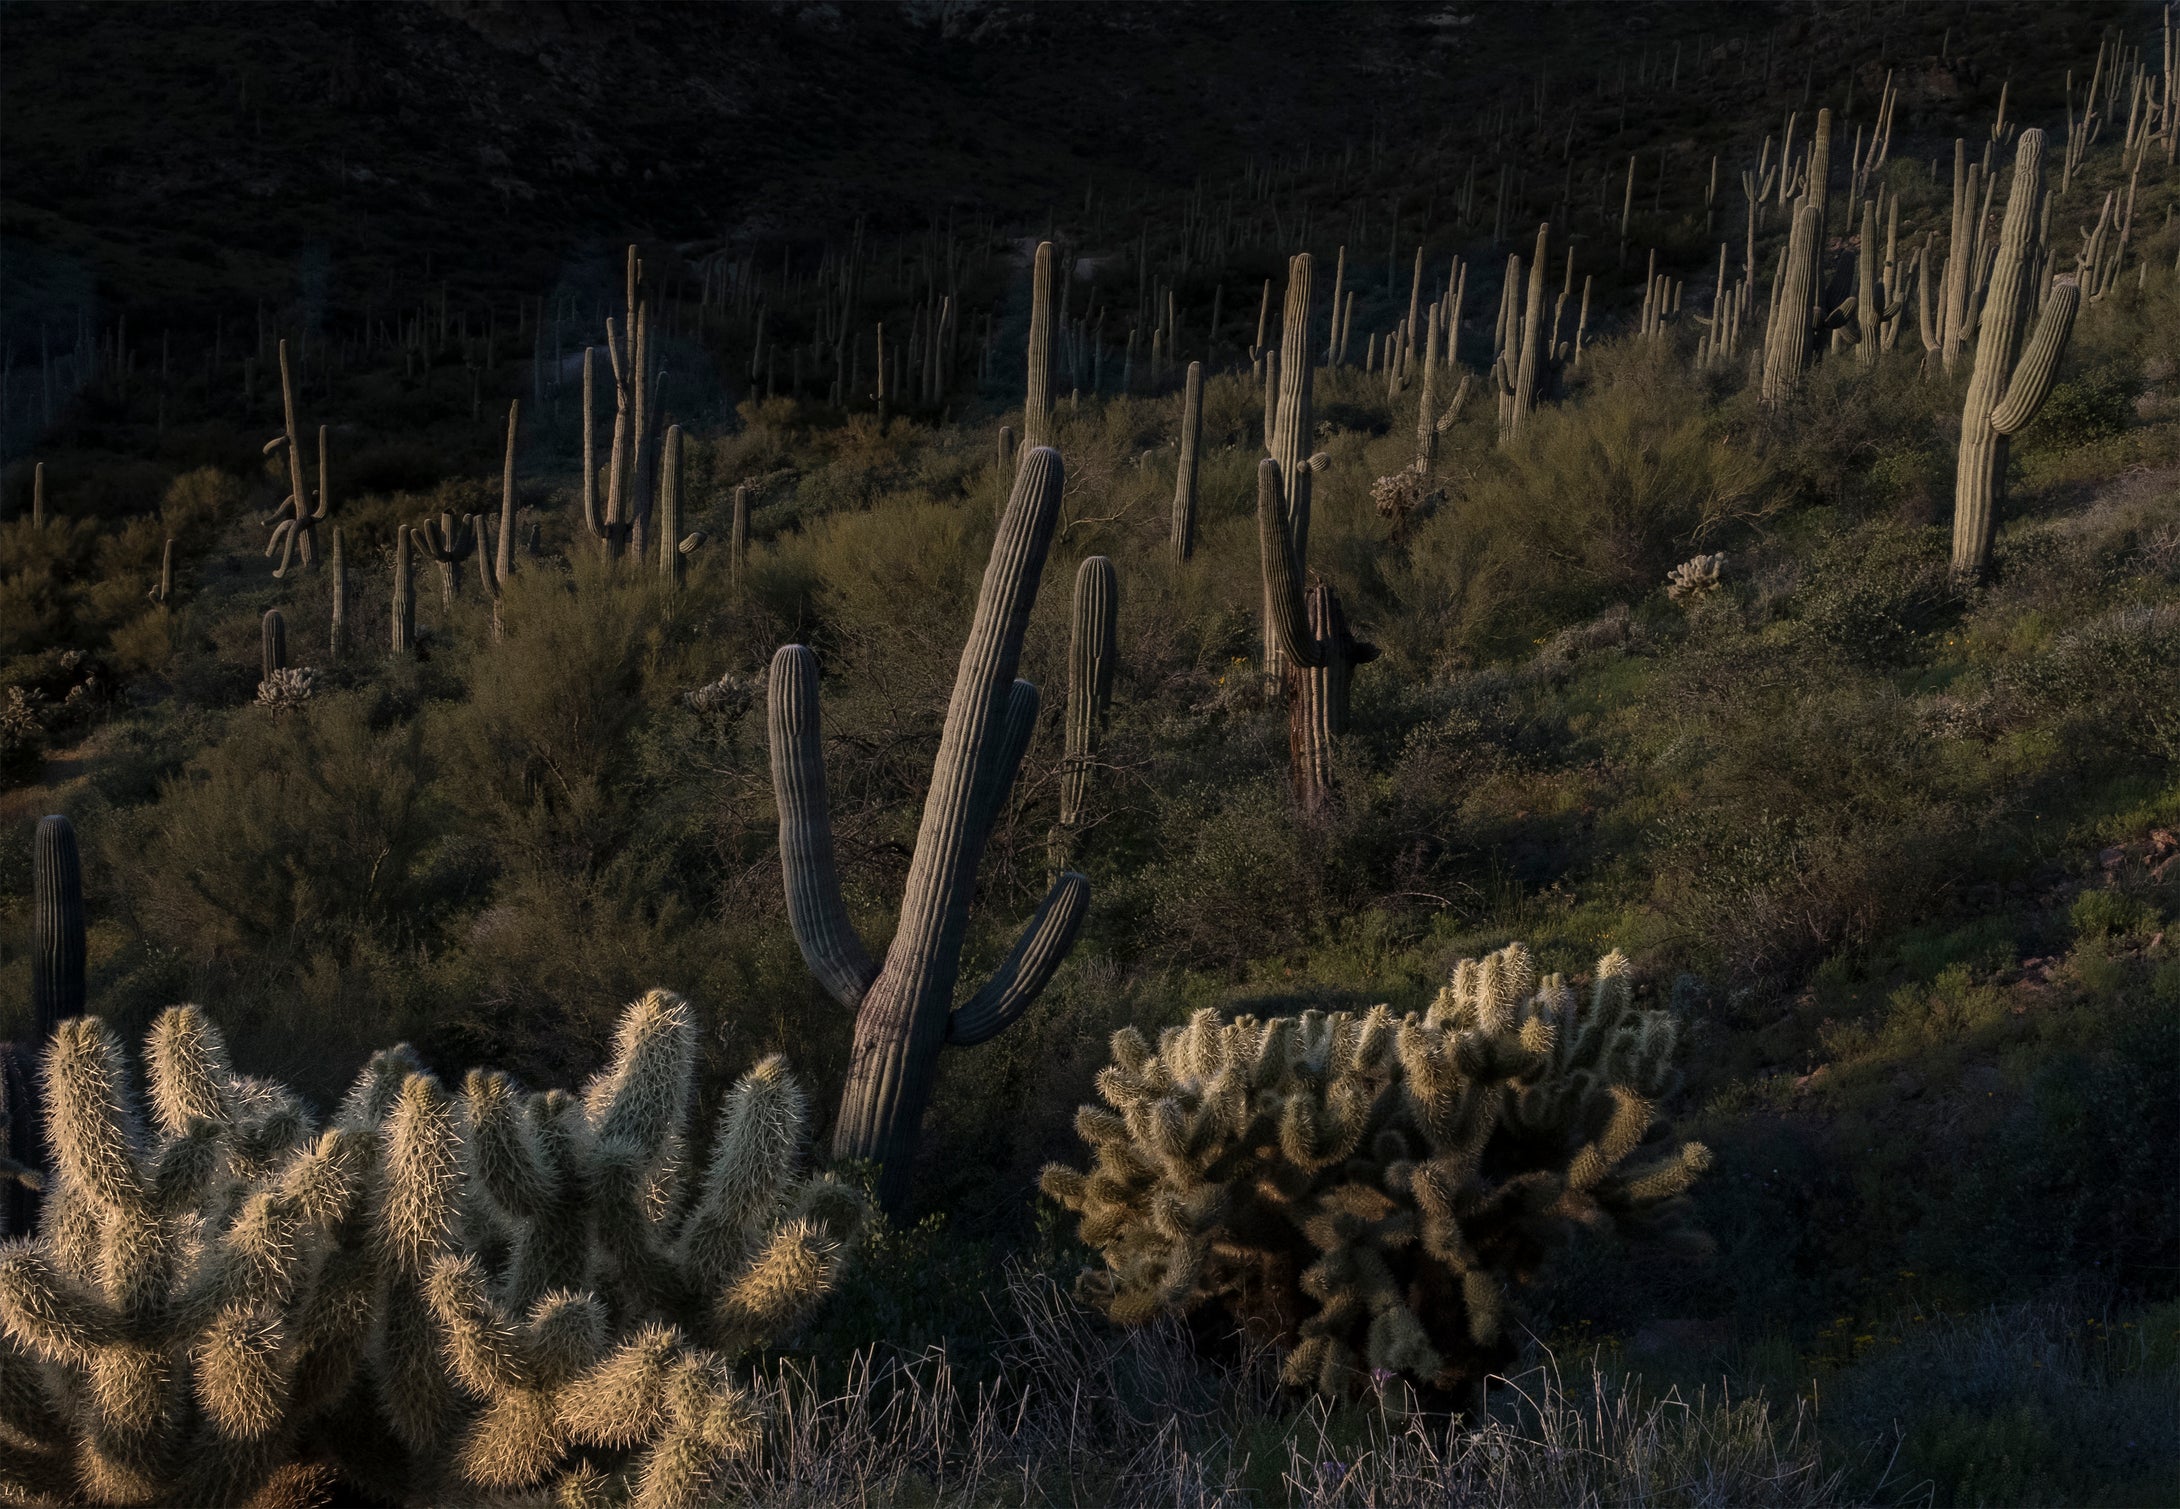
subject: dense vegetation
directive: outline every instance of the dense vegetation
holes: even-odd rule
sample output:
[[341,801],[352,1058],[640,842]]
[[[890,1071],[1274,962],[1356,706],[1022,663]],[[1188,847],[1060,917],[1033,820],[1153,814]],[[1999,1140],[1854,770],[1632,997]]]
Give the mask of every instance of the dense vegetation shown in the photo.
[[[488,1063],[529,1084],[573,1084],[607,1058],[624,1006],[663,986],[691,1003],[697,1101],[708,1111],[761,1055],[789,1056],[824,1140],[851,1063],[855,1016],[810,977],[783,900],[767,672],[782,644],[815,651],[831,833],[848,916],[880,954],[901,909],[964,640],[1025,447],[1052,444],[1065,473],[1018,671],[1045,693],[1017,780],[989,824],[960,975],[989,975],[1063,869],[1088,877],[1090,905],[1066,965],[1006,1031],[940,1057],[919,1153],[826,1309],[758,1362],[753,1392],[779,1405],[725,1486],[764,1503],[882,1495],[1003,1503],[1042,1492],[1181,1502],[1433,1502],[1456,1490],[1534,1501],[2073,1503],[2169,1501],[2180,1466],[2180,947],[2180,252],[2169,24],[2156,15],[1879,9],[1792,13],[1769,31],[1691,12],[1620,66],[1557,59],[1425,132],[1392,130],[1037,204],[965,197],[927,227],[641,245],[648,391],[625,472],[611,432],[631,353],[621,258],[586,258],[557,285],[379,283],[350,303],[278,295],[183,333],[131,298],[9,328],[0,572],[0,1036],[31,1038],[32,825],[60,811],[81,835],[90,1010],[132,1042],[187,1000],[218,1022],[238,1066],[330,1109],[373,1050],[403,1039],[450,1074]],[[1038,1173],[1087,1160],[1076,1123],[1117,1030],[1428,1010],[1456,967],[1518,940],[1589,995],[1610,953],[1634,961],[1626,1011],[1671,1024],[1679,1075],[1644,1074],[1674,1134],[1710,1149],[1684,1210],[1709,1251],[1630,1240],[1610,1224],[1557,1234],[1476,1367],[1547,1370],[1462,1428],[1376,1373],[1305,1402],[1214,1304],[1121,1332],[1063,1290],[1098,1260]],[[1980,223],[1996,257],[2026,129],[2043,131],[2048,223],[2024,280],[2080,285],[2043,404],[1998,453],[1989,560],[1962,571],[1953,509],[1978,341],[1947,357],[1947,260]],[[1259,463],[1307,480],[1313,529],[1290,586],[1366,640],[1324,768],[1305,771],[1269,634]],[[1070,705],[1090,659],[1069,586],[1100,557],[1118,590],[1102,719]],[[1821,106],[1833,111],[1817,238],[1787,194]],[[320,500],[312,566],[266,559],[272,521],[287,496]],[[1315,415],[1289,435],[1295,251]],[[1024,411],[1024,348],[1047,342],[1050,415]],[[1032,247],[1058,242],[1057,308],[1032,307]],[[594,355],[594,487],[584,478],[584,347]],[[272,682],[266,612],[304,678]],[[1996,191],[1946,181],[1954,140]],[[1175,550],[1176,485],[1194,502],[1188,551]],[[403,572],[413,639],[393,653]]]

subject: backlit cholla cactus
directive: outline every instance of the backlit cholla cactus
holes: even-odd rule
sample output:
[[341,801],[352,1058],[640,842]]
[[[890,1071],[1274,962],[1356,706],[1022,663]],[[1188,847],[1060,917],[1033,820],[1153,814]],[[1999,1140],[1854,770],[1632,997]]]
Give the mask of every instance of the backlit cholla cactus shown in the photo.
[[1725,553],[1714,553],[1695,557],[1675,567],[1667,576],[1667,596],[1675,602],[1690,603],[1715,593],[1721,588],[1727,559]]
[[94,1016],[63,1022],[45,1064],[55,1185],[36,1238],[0,1256],[0,1480],[35,1502],[300,1504],[319,1501],[336,1478],[378,1501],[445,1504],[555,1488],[565,1503],[700,1504],[722,1462],[754,1444],[758,1412],[730,1369],[741,1351],[796,1324],[828,1293],[863,1213],[860,1195],[800,1173],[805,1102],[779,1058],[763,1061],[725,1096],[710,1157],[696,1161],[689,1143],[696,1042],[687,1006],[655,990],[624,1016],[613,1063],[581,1094],[520,1092],[503,1076],[476,1071],[453,1096],[404,1047],[376,1054],[323,1134],[292,1093],[233,1073],[215,1031],[195,1007],[165,1012],[146,1042],[151,1125],[139,1116],[118,1043]]
[[299,707],[311,697],[314,670],[308,667],[284,667],[274,671],[257,686],[256,701],[258,705],[274,711],[286,711]]
[[1221,1023],[1209,1009],[1161,1036],[1155,1052],[1133,1028],[1117,1033],[1097,1087],[1110,1108],[1083,1107],[1076,1125],[1095,1156],[1090,1170],[1048,1166],[1042,1187],[1081,1218],[1080,1234],[1105,1260],[1084,1275],[1082,1290],[1124,1325],[1217,1302],[1248,1329],[1282,1346],[1286,1382],[1336,1395],[1350,1391],[1374,1369],[1401,1373],[1439,1394],[1469,1388],[1513,1359],[1508,1296],[1573,1224],[1670,1227],[1682,1193],[1709,1160],[1699,1143],[1637,1151],[1664,1138],[1655,1103],[1673,1087],[1674,1020],[1633,1004],[1629,962],[1617,951],[1602,960],[1586,1000],[1555,975],[1539,980],[1529,951],[1517,943],[1481,961],[1463,961],[1427,1012],[1396,1017],[1386,1008]]

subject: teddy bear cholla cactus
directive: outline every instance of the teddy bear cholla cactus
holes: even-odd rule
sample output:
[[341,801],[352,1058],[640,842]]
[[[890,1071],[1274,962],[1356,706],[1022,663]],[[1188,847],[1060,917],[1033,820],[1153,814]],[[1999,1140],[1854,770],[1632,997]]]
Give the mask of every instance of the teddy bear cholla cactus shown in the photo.
[[1573,1222],[1670,1229],[1683,1192],[1709,1159],[1699,1143],[1634,1157],[1662,1135],[1654,1104],[1673,1084],[1674,1021],[1633,1004],[1629,963],[1617,950],[1602,960],[1586,1001],[1555,975],[1539,980],[1529,951],[1517,943],[1482,961],[1463,961],[1427,1012],[1395,1018],[1387,1008],[1221,1023],[1210,1010],[1161,1035],[1156,1053],[1133,1028],[1119,1032],[1097,1086],[1111,1109],[1084,1106],[1076,1125],[1096,1157],[1088,1172],[1053,1164],[1042,1178],[1047,1193],[1081,1216],[1081,1235],[1105,1260],[1082,1284],[1116,1322],[1133,1324],[1216,1300],[1246,1327],[1283,1345],[1285,1381],[1339,1395],[1376,1368],[1403,1374],[1438,1392],[1466,1388],[1512,1359],[1507,1296]]
[[1668,575],[1666,588],[1669,599],[1676,602],[1686,602],[1700,599],[1718,591],[1722,585],[1727,558],[1724,553],[1714,553],[1695,557],[1675,567]]
[[729,1366],[742,1349],[794,1325],[828,1292],[863,1209],[854,1191],[796,1173],[806,1123],[803,1097],[777,1057],[760,1063],[726,1095],[710,1159],[695,1165],[685,1144],[694,1062],[693,1024],[680,999],[654,991],[624,1015],[613,1064],[582,1093],[521,1094],[503,1075],[475,1072],[454,1096],[400,1047],[375,1056],[324,1133],[287,1090],[233,1074],[212,1026],[192,1007],[165,1012],[147,1039],[152,1126],[139,1122],[118,1044],[95,1017],[63,1023],[45,1069],[58,1177],[38,1236],[0,1256],[0,1480],[41,1501],[313,1503],[335,1476],[387,1500],[440,1503],[555,1485],[567,1502],[699,1503],[721,1461],[754,1443],[758,1413]]

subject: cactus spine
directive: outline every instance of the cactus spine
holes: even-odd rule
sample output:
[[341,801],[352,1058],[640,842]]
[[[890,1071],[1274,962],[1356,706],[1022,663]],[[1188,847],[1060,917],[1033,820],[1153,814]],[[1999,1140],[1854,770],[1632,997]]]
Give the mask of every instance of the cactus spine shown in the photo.
[[2023,326],[2037,303],[2036,271],[2041,261],[2040,221],[2044,135],[2039,129],[2023,130],[2017,141],[2013,178],[1988,287],[1981,306],[1974,365],[1964,404],[1957,463],[1951,568],[1959,580],[1976,580],[1986,573],[2002,502],[2010,438],[2034,418],[2049,393],[2070,334],[2081,291],[2072,279],[2063,279],[2050,289],[2024,346]]
[[1197,471],[1202,431],[1203,363],[1191,360],[1186,373],[1178,462],[1169,541],[1173,559],[1176,565],[1186,563],[1193,554],[1197,497]]
[[1117,576],[1112,562],[1104,556],[1090,556],[1080,563],[1075,582],[1070,647],[1065,729],[1065,753],[1060,786],[1060,824],[1072,830],[1080,821],[1111,697],[1117,651]]
[[975,874],[991,826],[1011,791],[1035,716],[1037,689],[1014,679],[1024,632],[1059,513],[1063,476],[1059,453],[1041,446],[1026,452],[998,530],[951,699],[895,935],[882,967],[873,964],[848,917],[834,863],[824,784],[815,656],[803,646],[783,646],[772,661],[768,719],[784,878],[791,925],[814,976],[856,1016],[853,1055],[834,1134],[834,1156],[876,1160],[882,1201],[899,1210],[909,1186],[912,1160],[941,1048],[981,1043],[1009,1025],[1042,991],[1072,945],[1089,900],[1088,880],[1063,872],[991,981],[959,1006],[953,1000]]
[[1034,449],[1053,445],[1050,416],[1052,388],[1050,367],[1053,336],[1053,288],[1055,247],[1049,241],[1040,243],[1034,257],[1031,312],[1027,358],[1027,382],[1021,450],[1025,455]]
[[397,525],[392,581],[391,628],[391,651],[398,656],[413,651],[415,638],[412,551],[410,531]]

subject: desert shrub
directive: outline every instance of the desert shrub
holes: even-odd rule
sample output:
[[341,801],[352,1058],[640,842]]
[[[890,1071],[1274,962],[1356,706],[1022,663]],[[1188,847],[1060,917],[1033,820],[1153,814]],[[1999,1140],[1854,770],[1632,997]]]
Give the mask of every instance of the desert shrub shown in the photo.
[[365,700],[355,696],[326,696],[285,717],[246,713],[162,789],[160,800],[115,834],[106,856],[115,874],[130,876],[130,907],[151,937],[195,960],[298,959],[325,949],[338,955],[360,938],[415,939],[434,934],[443,909],[465,890],[467,880],[443,848],[449,813],[417,725],[373,728]]
[[1887,522],[1875,522],[1828,536],[1809,557],[1794,602],[1803,633],[1856,662],[1877,665],[1894,663],[1912,652],[1921,636],[1944,623],[1960,599],[1949,578],[1949,540],[1942,530]]
[[1997,693],[2033,716],[2058,717],[2092,743],[2083,753],[2116,748],[2139,759],[2180,760],[2180,606],[2166,605],[2117,608],[2061,634],[2040,652],[2003,670]]
[[2040,450],[2063,451],[2074,450],[2125,432],[2133,419],[2134,393],[2112,369],[2101,369],[2055,385],[2038,414],[2034,425],[2024,433],[2024,442]]

